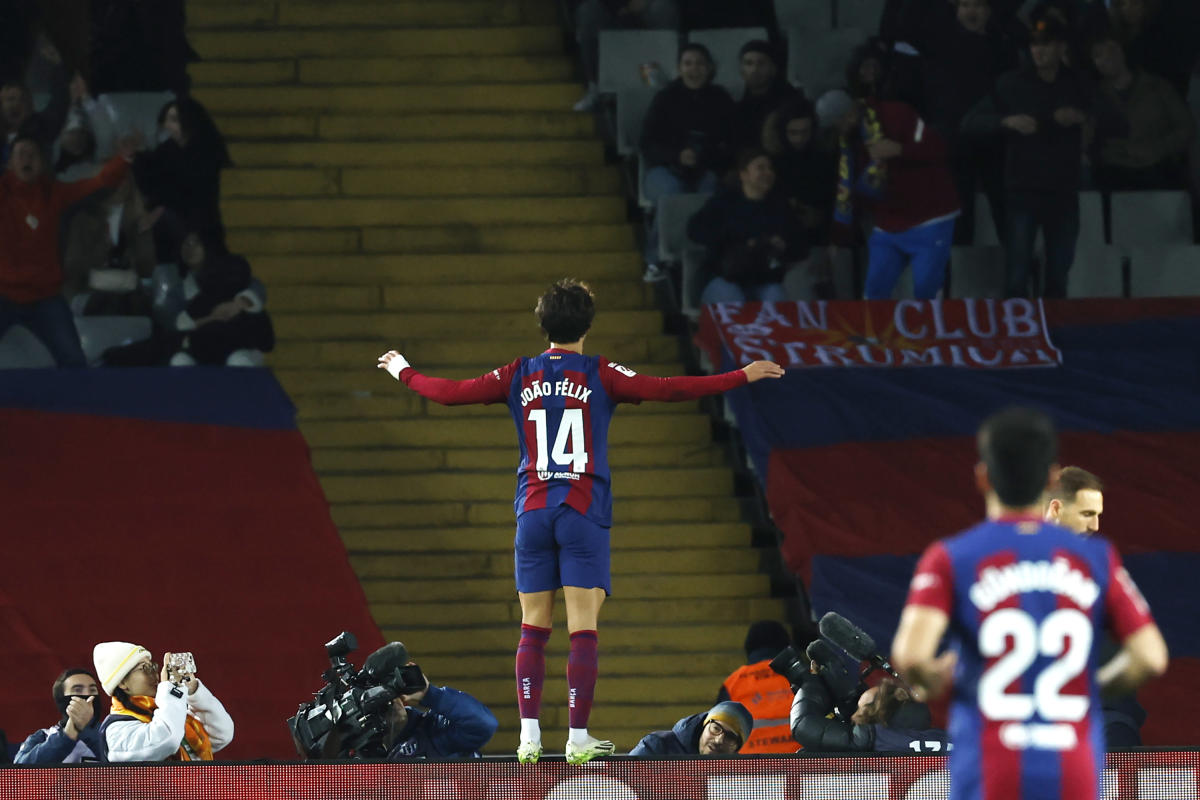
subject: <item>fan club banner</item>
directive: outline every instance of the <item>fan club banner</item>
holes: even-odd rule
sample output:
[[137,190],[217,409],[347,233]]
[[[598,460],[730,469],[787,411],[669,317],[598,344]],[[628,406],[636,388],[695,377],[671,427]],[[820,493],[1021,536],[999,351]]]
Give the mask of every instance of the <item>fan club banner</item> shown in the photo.
[[1014,299],[977,299],[876,301],[813,301],[778,303],[721,303],[703,308],[698,340],[717,364],[725,363],[720,351],[728,352],[736,364],[765,358],[788,368],[825,367],[954,367],[980,369],[1052,367],[1062,364],[1062,354],[1050,340],[1042,300]]
[[[0,769],[0,797],[27,800],[109,800],[116,797],[185,800],[378,800],[389,797],[410,800],[783,800],[946,800],[950,783],[943,756],[899,756],[854,757],[832,756],[650,760],[619,758],[594,762],[582,768],[566,764],[561,758],[544,760],[535,765],[518,765],[514,760],[473,762],[390,764],[185,764],[133,767],[91,766],[50,769]],[[1197,751],[1177,751],[1109,753],[1101,794],[1107,800],[1197,800]]]

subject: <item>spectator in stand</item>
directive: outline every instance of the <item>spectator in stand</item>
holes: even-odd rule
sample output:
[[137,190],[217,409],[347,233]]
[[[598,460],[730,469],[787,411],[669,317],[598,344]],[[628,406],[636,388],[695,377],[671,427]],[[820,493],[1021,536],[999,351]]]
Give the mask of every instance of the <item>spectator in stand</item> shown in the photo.
[[1030,267],[1037,231],[1040,226],[1045,236],[1045,297],[1066,297],[1067,275],[1073,262],[1079,229],[1079,191],[1085,125],[1092,121],[1101,136],[1123,134],[1127,128],[1114,108],[1103,102],[1091,84],[1080,73],[1065,66],[1066,32],[1052,16],[1039,20],[1031,32],[1031,65],[1003,75],[994,90],[969,112],[963,122],[963,132],[977,137],[1005,133],[1005,205],[1006,293],[1013,298],[1029,294]]
[[119,152],[94,179],[65,184],[45,174],[45,160],[37,139],[20,134],[15,141],[8,169],[0,179],[0,261],[0,337],[13,324],[22,324],[43,342],[59,366],[83,367],[86,363],[71,312],[60,292],[63,281],[58,242],[61,215],[66,208],[100,189],[114,187],[124,179],[134,152],[134,142],[125,139],[119,146]]
[[823,245],[829,242],[837,174],[838,154],[819,137],[815,106],[800,94],[783,105],[766,120],[763,134],[764,148],[773,159],[777,190],[788,202],[799,221],[805,240],[811,245]]
[[206,254],[200,237],[192,235],[184,243],[185,261],[191,263],[191,270],[183,286],[188,305],[178,316],[176,324],[181,337],[177,350],[170,359],[171,366],[191,366],[199,364],[238,366],[262,366],[264,352],[273,350],[274,336],[270,319],[264,310],[264,293],[252,278],[249,262],[241,256],[219,252]]
[[70,104],[68,83],[60,54],[48,40],[43,40],[42,56],[54,66],[49,105],[41,111],[34,110],[32,94],[27,86],[18,79],[10,78],[0,85],[0,112],[5,140],[0,148],[0,167],[8,162],[14,142],[19,134],[35,140],[44,151],[48,151],[63,129]]
[[732,143],[735,151],[750,147],[762,147],[763,126],[768,115],[786,101],[796,96],[798,92],[779,72],[776,51],[772,44],[764,40],[752,40],[745,43],[740,50],[739,61],[741,76],[744,82],[744,94],[737,104]]
[[1176,9],[1170,6],[1164,7],[1160,0],[1110,0],[1109,13],[1115,35],[1124,47],[1127,60],[1131,66],[1165,78],[1181,97],[1187,97],[1191,74],[1196,64],[1200,33],[1193,5],[1185,0],[1177,5],[1181,8],[1192,8],[1192,18],[1188,19]]
[[742,754],[793,753],[798,749],[789,728],[789,717],[793,696],[788,678],[771,669],[771,661],[792,644],[791,637],[782,624],[773,620],[760,620],[750,625],[745,640],[746,664],[733,672],[723,683],[717,698],[718,703],[731,700],[741,703],[751,714],[754,720],[753,730],[741,748]]
[[234,735],[234,723],[222,704],[193,673],[181,671],[171,664],[171,653],[164,654],[161,670],[152,661],[149,651],[135,644],[114,641],[97,644],[94,649],[94,662],[103,688],[112,698],[110,713],[101,724],[100,732],[109,762],[175,761],[213,761],[213,754],[229,744]]
[[[681,49],[678,61],[679,77],[656,94],[644,119],[639,151],[647,164],[642,191],[653,205],[664,195],[691,192],[714,192],[719,184],[718,173],[728,166],[734,107],[734,102],[725,89],[713,83],[714,67],[710,52],[701,44],[688,44]],[[657,266],[658,248],[657,222],[651,218],[646,239],[647,281],[661,280],[665,276]]]
[[52,696],[61,716],[56,725],[32,733],[21,746],[15,758],[16,764],[45,765],[106,760],[103,746],[100,740],[99,727],[103,715],[99,706],[99,683],[89,669],[66,669],[55,681],[52,687]]
[[847,92],[856,100],[874,100],[883,96],[888,52],[885,44],[876,37],[872,37],[854,49],[846,68],[845,73]]
[[781,282],[790,266],[804,257],[808,251],[797,219],[782,196],[774,193],[775,175],[769,156],[762,149],[749,149],[739,154],[737,165],[739,182],[737,188],[723,190],[716,194],[689,220],[687,228],[689,238],[707,249],[705,268],[710,277],[702,293],[701,302],[705,304],[751,300],[778,302],[787,299]]
[[926,25],[913,28],[906,36],[922,53],[926,120],[943,136],[949,147],[951,167],[963,212],[955,231],[955,243],[970,244],[974,241],[975,197],[978,185],[986,194],[997,233],[1003,231],[1004,173],[1004,142],[998,135],[973,138],[960,135],[961,123],[967,112],[991,92],[999,76],[1018,67],[1017,45],[1010,35],[993,20],[991,0],[956,0],[953,15],[933,16]]
[[225,141],[205,108],[191,97],[182,97],[165,104],[157,121],[167,137],[155,150],[139,155],[134,164],[134,175],[153,218],[158,262],[178,262],[180,245],[188,230],[211,230],[224,233],[219,209],[221,169],[231,165]]
[[[678,30],[680,26],[680,10],[678,0],[581,0],[576,10],[575,35],[588,84],[586,93],[574,106],[575,111],[592,111],[600,99],[598,86],[599,66],[599,35],[601,31],[617,28],[634,28]],[[636,70],[639,65],[629,64],[629,70]]]
[[738,753],[753,731],[753,718],[748,710],[740,703],[733,701],[718,702],[710,711],[691,715],[677,721],[671,730],[656,731],[648,734],[629,752],[631,756],[653,757],[664,755],[730,755]]
[[869,262],[864,291],[865,299],[890,299],[902,273],[911,264],[915,298],[933,299],[943,287],[956,218],[960,212],[953,180],[948,168],[945,142],[937,131],[927,124],[910,105],[898,102],[857,103],[846,92],[834,91],[822,96],[816,107],[822,126],[834,128],[839,134],[840,156],[835,211],[835,239],[849,240],[855,221],[856,204],[868,207],[873,220],[868,242]]
[[1128,136],[1103,139],[1099,142],[1093,167],[1097,185],[1104,190],[1182,189],[1188,185],[1187,155],[1195,133],[1195,123],[1191,111],[1166,80],[1140,69],[1131,69],[1126,60],[1123,47],[1112,33],[1102,33],[1092,39],[1091,57],[1101,80],[1101,90],[1111,104],[1121,112],[1128,124]]

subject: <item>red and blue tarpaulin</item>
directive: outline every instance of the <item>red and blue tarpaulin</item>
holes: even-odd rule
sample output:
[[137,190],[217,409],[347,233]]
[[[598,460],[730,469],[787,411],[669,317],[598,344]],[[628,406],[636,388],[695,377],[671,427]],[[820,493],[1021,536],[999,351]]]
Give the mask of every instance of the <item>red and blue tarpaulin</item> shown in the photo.
[[[815,613],[836,610],[859,623],[884,649],[890,643],[917,555],[928,543],[974,524],[983,514],[982,501],[974,488],[975,430],[987,415],[1010,405],[1030,405],[1051,413],[1060,429],[1060,460],[1098,473],[1106,483],[1102,532],[1118,545],[1130,570],[1148,598],[1173,654],[1171,673],[1139,695],[1151,714],[1143,732],[1148,744],[1182,744],[1200,742],[1200,538],[1196,534],[1195,497],[1200,490],[1200,300],[1139,301],[1077,300],[1059,301],[977,301],[976,318],[1001,320],[993,337],[975,336],[976,358],[954,359],[947,348],[989,328],[936,324],[934,317],[963,321],[966,301],[778,304],[732,304],[704,309],[698,340],[718,368],[730,369],[757,358],[772,358],[790,369],[782,380],[758,382],[728,395],[775,521],[784,534],[782,553],[789,567],[806,580]],[[1028,321],[1015,338],[1004,324],[1006,302],[1015,304],[1009,315]],[[965,328],[963,339],[938,337]]]
[[3,509],[3,568],[0,572],[0,725],[14,743],[57,720],[50,684],[63,667],[90,667],[92,646],[103,640],[124,640],[150,647],[157,660],[167,650],[194,651],[200,676],[225,705],[236,722],[235,740],[218,758],[295,758],[285,720],[322,685],[321,672],[329,667],[322,644],[344,630],[355,632],[361,646],[355,664],[383,642],[332,520],[289,399],[268,370],[197,368],[129,370],[0,370],[0,505]]

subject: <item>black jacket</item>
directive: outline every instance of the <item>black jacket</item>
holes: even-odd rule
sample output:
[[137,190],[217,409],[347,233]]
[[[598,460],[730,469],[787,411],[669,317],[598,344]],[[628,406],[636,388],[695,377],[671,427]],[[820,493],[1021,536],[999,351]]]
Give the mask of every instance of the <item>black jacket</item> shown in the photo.
[[133,164],[133,172],[138,188],[146,197],[147,207],[163,206],[175,214],[192,230],[222,230],[219,207],[220,191],[220,173],[226,158],[225,154],[213,147],[198,145],[180,147],[174,140],[168,139],[152,151],[138,155]]
[[[948,738],[945,732],[937,729],[923,729],[896,727],[878,724],[866,725],[857,724],[825,717],[834,710],[835,703],[824,681],[817,675],[806,675],[796,693],[790,715],[792,735],[807,751],[835,751],[840,752],[863,751],[890,752],[948,752]],[[907,703],[898,714],[914,706],[920,708],[920,704]]]
[[723,169],[729,163],[734,109],[734,101],[725,89],[712,83],[695,90],[689,89],[677,78],[655,95],[643,124],[640,147],[648,166],[667,166],[683,171],[678,155],[686,148],[693,148],[699,156],[696,171]]
[[[1006,166],[1006,187],[1009,191],[1045,194],[1077,192],[1080,186],[1083,137],[1083,125],[1074,125],[1065,127],[1055,122],[1054,115],[1059,108],[1074,107],[1095,120],[1098,132],[1119,136],[1126,134],[1128,126],[1118,110],[1097,91],[1092,83],[1073,70],[1062,66],[1053,82],[1043,81],[1031,66],[1002,75],[994,90],[968,113],[962,124],[962,132],[967,135],[985,137],[1000,132],[1004,134]],[[1027,135],[1002,127],[1001,121],[1011,115],[1030,115],[1037,121],[1037,132]]]
[[781,237],[787,244],[786,251],[777,255],[788,260],[802,258],[807,248],[796,216],[782,196],[773,193],[760,202],[748,199],[739,187],[718,192],[689,220],[687,230],[690,238],[707,249],[706,265],[709,272],[745,286],[782,281],[783,270],[769,268],[768,259],[731,257],[731,251],[746,247],[750,240],[755,240],[759,246],[765,246],[767,240],[775,236]]

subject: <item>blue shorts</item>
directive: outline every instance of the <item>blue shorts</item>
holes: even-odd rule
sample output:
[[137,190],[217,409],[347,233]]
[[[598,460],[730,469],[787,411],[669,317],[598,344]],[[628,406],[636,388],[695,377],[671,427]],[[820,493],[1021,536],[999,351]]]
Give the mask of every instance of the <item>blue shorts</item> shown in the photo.
[[517,592],[526,593],[554,590],[566,586],[586,588],[604,588],[606,595],[611,593],[610,564],[610,530],[590,520],[568,505],[552,508],[529,510],[518,516],[514,548],[515,575]]

